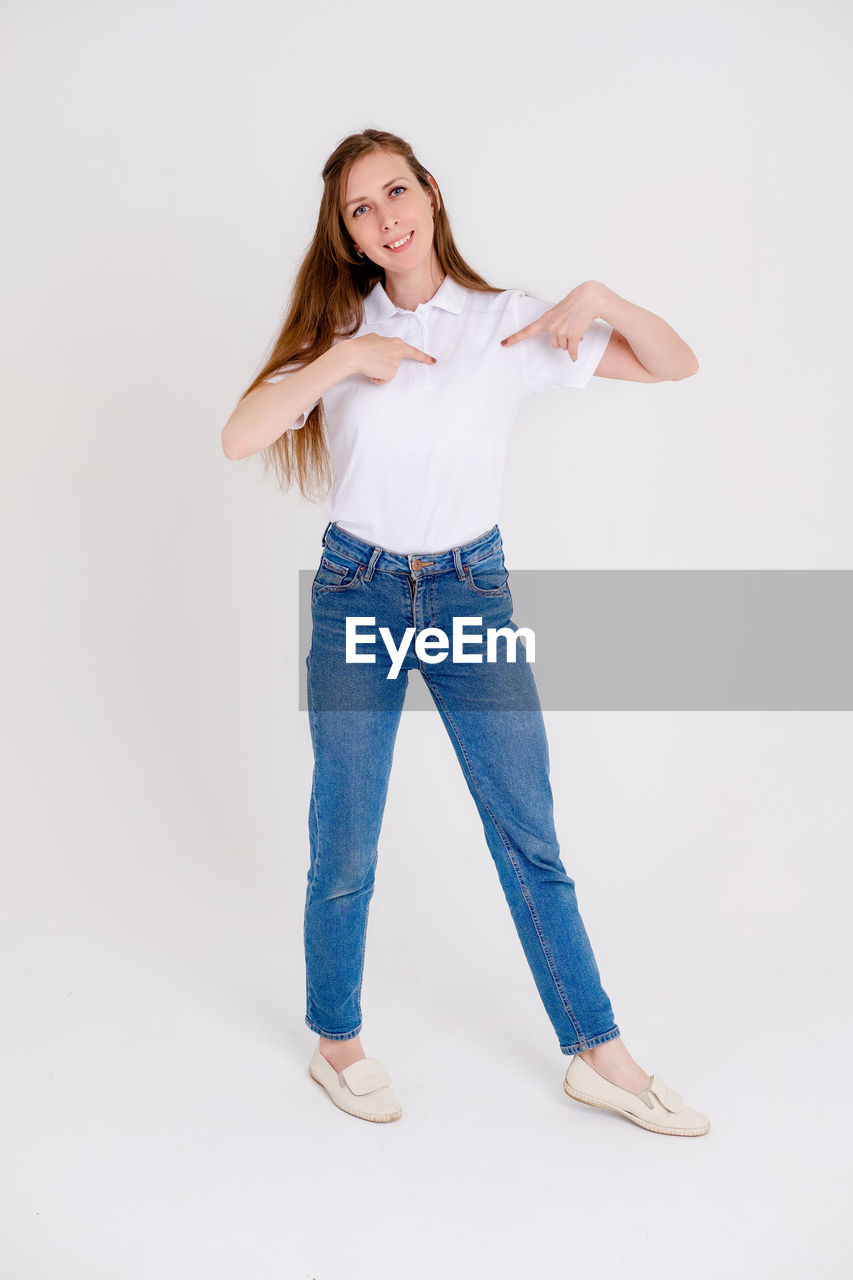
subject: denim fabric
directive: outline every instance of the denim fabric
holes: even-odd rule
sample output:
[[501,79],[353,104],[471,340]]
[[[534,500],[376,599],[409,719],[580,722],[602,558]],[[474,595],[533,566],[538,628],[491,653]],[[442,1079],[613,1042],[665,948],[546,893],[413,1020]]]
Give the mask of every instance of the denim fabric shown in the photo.
[[394,746],[411,668],[419,668],[450,737],[477,809],[518,936],[563,1054],[572,1054],[620,1035],[578,907],[574,882],[562,864],[554,823],[547,738],[532,669],[520,644],[516,662],[506,661],[506,647],[499,641],[497,662],[420,661],[411,645],[396,678],[388,679],[392,661],[382,642],[367,651],[375,653],[375,663],[346,664],[343,656],[346,615],[376,618],[371,630],[388,627],[398,645],[406,627],[439,627],[451,636],[454,616],[480,616],[484,627],[516,627],[499,526],[455,549],[406,555],[367,544],[330,521],[312,588],[312,640],[306,663],[309,723],[315,759],[309,813],[310,858],[304,920],[307,1026],[328,1039],[350,1039],[362,1030],[361,994],[368,915]]

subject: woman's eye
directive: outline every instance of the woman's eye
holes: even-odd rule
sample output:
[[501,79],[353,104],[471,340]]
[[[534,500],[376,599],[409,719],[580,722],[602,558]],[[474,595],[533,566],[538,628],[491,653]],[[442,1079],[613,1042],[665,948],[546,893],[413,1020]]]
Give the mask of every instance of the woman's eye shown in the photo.
[[[353,216],[357,217],[360,209],[367,208],[363,205],[356,208],[353,212]],[[403,191],[407,190],[405,186],[398,186],[393,188],[392,189],[392,193],[398,190]]]

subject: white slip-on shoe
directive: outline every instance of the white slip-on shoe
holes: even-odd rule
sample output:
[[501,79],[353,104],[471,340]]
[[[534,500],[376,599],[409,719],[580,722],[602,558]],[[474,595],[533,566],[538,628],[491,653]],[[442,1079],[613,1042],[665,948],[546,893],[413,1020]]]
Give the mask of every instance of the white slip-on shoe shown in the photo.
[[658,1075],[652,1075],[649,1087],[636,1093],[624,1089],[607,1080],[578,1054],[574,1054],[565,1075],[563,1088],[569,1096],[580,1102],[619,1113],[640,1126],[655,1132],[678,1136],[702,1136],[710,1130],[710,1121],[704,1114],[686,1106],[681,1096]]
[[366,1120],[382,1122],[397,1120],[403,1112],[400,1103],[390,1088],[391,1078],[380,1062],[374,1056],[358,1060],[338,1073],[321,1053],[318,1045],[315,1050],[308,1069],[312,1078],[324,1087],[336,1106],[352,1115]]

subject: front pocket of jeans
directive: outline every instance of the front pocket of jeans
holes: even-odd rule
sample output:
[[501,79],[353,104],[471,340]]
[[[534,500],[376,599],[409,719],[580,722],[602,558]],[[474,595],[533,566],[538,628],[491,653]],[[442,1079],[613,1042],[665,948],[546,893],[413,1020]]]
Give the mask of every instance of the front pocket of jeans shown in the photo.
[[504,594],[508,589],[508,574],[500,551],[474,564],[465,565],[465,580],[469,588],[473,593],[481,595],[497,595]]
[[313,580],[312,589],[327,591],[338,591],[351,589],[359,579],[364,566],[342,559],[332,559],[324,555]]

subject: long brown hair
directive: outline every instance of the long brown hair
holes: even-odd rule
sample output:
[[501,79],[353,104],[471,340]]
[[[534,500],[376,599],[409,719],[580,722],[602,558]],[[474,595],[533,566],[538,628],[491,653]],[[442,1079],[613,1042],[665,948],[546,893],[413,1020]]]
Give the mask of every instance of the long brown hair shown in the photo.
[[[288,365],[299,369],[331,348],[335,336],[352,337],[363,322],[363,300],[378,279],[384,284],[385,271],[368,258],[357,258],[345,227],[341,206],[349,169],[357,159],[373,151],[384,150],[402,157],[428,196],[435,197],[426,168],[418,160],[409,144],[397,135],[371,128],[347,137],[332,152],[322,169],[323,189],[315,233],[297,273],[286,317],[264,366],[241,395],[238,403],[268,376]],[[273,468],[283,492],[296,482],[304,498],[320,501],[334,484],[334,465],[326,437],[322,399],[299,430],[288,429],[262,452],[265,474]],[[455,244],[441,191],[434,214],[434,246],[439,265],[445,273],[467,289],[500,293],[465,262]]]

